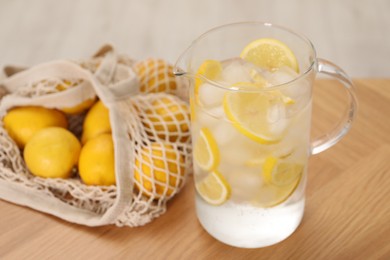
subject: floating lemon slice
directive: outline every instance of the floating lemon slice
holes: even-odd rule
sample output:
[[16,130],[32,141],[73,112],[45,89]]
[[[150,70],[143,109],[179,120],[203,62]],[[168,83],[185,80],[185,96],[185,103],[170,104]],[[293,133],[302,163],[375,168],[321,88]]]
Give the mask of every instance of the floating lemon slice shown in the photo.
[[265,181],[265,185],[262,186],[257,195],[255,203],[263,207],[272,207],[280,204],[287,200],[296,189],[301,179],[303,172],[303,165],[294,163],[285,162],[281,162],[275,157],[271,156],[266,158],[263,167],[263,178]]
[[[211,80],[215,80],[221,75],[222,71],[222,66],[220,62],[215,60],[205,60],[200,66],[197,72],[197,75],[200,75],[206,78]],[[203,82],[203,79],[202,79],[198,77],[195,80],[195,84],[194,89],[196,100],[199,101],[199,89]]]
[[204,200],[210,204],[215,205],[220,205],[227,201],[230,197],[231,189],[229,184],[221,173],[217,171],[211,171],[207,177],[200,181],[195,184],[196,189],[198,193]]
[[[245,84],[245,88],[239,87],[244,90],[239,92],[229,92],[225,94],[223,102],[224,111],[227,117],[238,131],[251,139],[262,144],[270,144],[277,143],[283,136],[285,125],[275,126],[279,123],[273,121],[269,117],[279,116],[280,109],[284,109],[285,103],[283,100],[283,95],[278,91],[250,92],[244,92],[247,90],[260,90],[264,87],[256,83],[240,83],[241,86]],[[275,121],[280,121],[279,118]],[[236,86],[237,84],[232,85]]]
[[219,149],[214,137],[210,130],[207,128],[203,128],[200,130],[200,134],[194,148],[194,157],[195,161],[199,166],[201,168],[206,171],[210,171],[214,170],[218,166],[220,159]]
[[241,53],[240,57],[247,61],[251,62],[256,65],[260,67],[266,68],[272,71],[280,68],[284,66],[288,66],[297,72],[299,72],[299,68],[297,60],[294,54],[290,48],[285,44],[277,39],[269,38],[263,38],[254,41],[248,44]]

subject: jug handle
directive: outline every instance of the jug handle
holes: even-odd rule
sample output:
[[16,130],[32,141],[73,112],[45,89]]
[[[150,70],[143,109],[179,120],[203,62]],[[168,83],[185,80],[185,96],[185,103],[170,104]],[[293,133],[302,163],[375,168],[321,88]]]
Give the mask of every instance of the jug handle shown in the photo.
[[348,106],[345,113],[341,119],[333,129],[329,132],[317,138],[311,142],[311,154],[314,155],[319,153],[329,148],[334,145],[343,138],[350,129],[355,118],[357,113],[358,103],[353,83],[349,77],[341,68],[334,64],[324,59],[317,59],[317,69],[318,73],[321,73],[332,77],[339,81],[342,84],[348,95]]

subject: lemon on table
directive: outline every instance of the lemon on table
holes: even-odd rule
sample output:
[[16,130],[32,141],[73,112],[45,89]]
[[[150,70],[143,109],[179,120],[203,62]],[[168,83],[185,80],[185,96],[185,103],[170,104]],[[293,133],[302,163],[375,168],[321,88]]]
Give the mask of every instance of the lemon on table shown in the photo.
[[94,104],[88,112],[84,120],[83,127],[82,137],[81,138],[82,144],[84,144],[89,140],[101,134],[106,133],[111,133],[111,128],[109,115],[109,111],[100,99]]
[[198,77],[196,77],[195,81],[194,90],[196,101],[200,102],[199,101],[199,89],[202,84],[204,80],[198,76],[201,76],[210,80],[215,80],[219,78],[222,72],[222,66],[220,62],[216,60],[205,60],[200,66],[197,72]]
[[208,174],[205,178],[195,183],[195,186],[198,193],[205,201],[212,205],[221,205],[229,199],[231,192],[231,188],[229,184],[221,173],[215,170]]
[[98,136],[87,141],[87,143],[82,147],[79,160],[79,174],[83,182],[88,185],[102,185],[107,186],[116,184],[115,171],[115,166],[114,147],[113,140],[111,134],[102,134]]
[[156,99],[152,102],[150,107],[145,111],[147,118],[143,122],[147,132],[152,136],[156,136],[165,141],[175,142],[177,141],[182,142],[186,142],[190,137],[190,113],[189,108],[187,104],[176,97],[171,95],[166,94],[166,95],[156,97]]
[[77,138],[69,131],[63,128],[57,127],[47,127],[37,132],[27,143],[24,150],[24,157],[27,167],[31,173],[37,176],[49,178],[67,178],[71,177],[73,168],[77,165],[81,147]]
[[185,173],[185,166],[184,168],[185,161],[183,156],[178,149],[168,143],[156,142],[144,147],[135,159],[134,177],[136,181],[135,183],[138,188],[145,196],[157,198],[171,198],[177,190],[181,187]]
[[290,67],[297,72],[299,72],[299,66],[296,58],[292,50],[284,43],[276,39],[270,38],[261,38],[250,43],[244,48],[240,55],[240,57],[247,61],[251,62],[259,67],[266,68],[272,71],[280,68],[284,66]]
[[239,132],[253,140],[262,144],[271,144],[279,142],[285,132],[286,126],[286,121],[283,114],[285,111],[285,103],[283,99],[283,95],[277,91],[261,91],[265,88],[260,85],[252,83],[240,83],[242,91],[236,92],[232,91],[225,94],[223,102],[224,111],[227,117],[232,123],[232,124]]
[[262,174],[265,184],[258,190],[255,203],[263,207],[271,207],[276,206],[282,203],[287,200],[296,189],[302,178],[304,168],[302,164],[289,162],[284,161],[272,156],[266,158],[262,168],[263,171]]
[[4,126],[11,138],[15,141],[19,148],[23,149],[26,144],[35,133],[44,128],[52,126],[56,126],[60,127],[67,128],[68,124],[67,120],[64,114],[58,110],[52,109],[36,106],[26,106],[13,108],[3,117]]
[[207,128],[202,128],[200,131],[199,136],[194,146],[194,159],[197,164],[201,168],[206,171],[210,171],[215,169],[218,167],[220,160],[220,155],[218,146],[216,141],[211,131]]

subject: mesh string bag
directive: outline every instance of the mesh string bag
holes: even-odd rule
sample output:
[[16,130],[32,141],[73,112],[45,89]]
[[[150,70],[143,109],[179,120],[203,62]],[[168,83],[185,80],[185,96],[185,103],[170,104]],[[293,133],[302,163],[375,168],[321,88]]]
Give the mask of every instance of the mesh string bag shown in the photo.
[[190,122],[186,91],[187,86],[173,77],[171,66],[162,60],[150,59],[137,62],[126,56],[117,54],[111,46],[104,46],[91,58],[79,61],[70,61],[60,60],[38,65],[31,68],[6,67],[6,78],[0,81],[1,90],[0,113],[1,120],[13,107],[28,106],[40,106],[57,109],[66,112],[69,124],[68,129],[80,138],[86,111],[83,107],[100,99],[108,109],[114,146],[116,185],[106,186],[92,186],[84,184],[76,172],[75,177],[66,179],[37,177],[31,174],[25,164],[22,152],[4,128],[3,119],[0,123],[0,198],[50,214],[71,222],[89,226],[98,226],[112,224],[119,226],[138,226],[146,224],[167,211],[166,203],[182,189],[186,182],[186,178],[191,172],[191,144],[189,128]]

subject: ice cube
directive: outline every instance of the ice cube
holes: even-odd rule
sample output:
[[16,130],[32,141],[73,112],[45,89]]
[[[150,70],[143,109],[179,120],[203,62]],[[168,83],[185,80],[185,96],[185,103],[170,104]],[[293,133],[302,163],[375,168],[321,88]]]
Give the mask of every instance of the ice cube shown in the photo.
[[199,123],[200,127],[206,127],[212,130],[216,128],[224,117],[224,111],[222,106],[215,106],[217,107],[207,108],[200,108],[197,113],[196,117],[196,121]]
[[288,67],[283,67],[278,70],[268,74],[267,78],[272,85],[276,85],[285,84],[282,88],[279,89],[282,94],[293,101],[291,104],[285,104],[286,110],[286,117],[291,118],[305,106],[311,98],[311,83],[310,79],[304,78],[294,80],[299,76],[295,71]]
[[288,67],[284,66],[277,70],[276,71],[267,73],[266,76],[267,80],[273,85],[278,85],[282,84],[287,83],[295,79],[298,75],[295,71]]
[[242,166],[239,168],[231,168],[230,171],[236,171],[228,176],[228,182],[230,183],[232,191],[232,196],[231,198],[237,202],[247,201],[253,198],[258,190],[261,189],[262,183],[263,183],[259,169],[247,168]]
[[221,154],[222,161],[230,164],[239,165],[245,165],[249,166],[254,164],[252,162],[261,160],[261,159],[266,157],[268,153],[267,148],[269,148],[265,145],[260,144],[250,139],[246,136],[237,131],[236,132],[235,136],[227,143],[222,147]]
[[294,147],[293,143],[288,141],[284,141],[274,147],[272,154],[277,157],[280,158],[286,158],[292,155],[294,151]]
[[245,164],[248,160],[248,158],[251,158],[251,154],[250,150],[247,149],[235,139],[231,139],[231,141],[232,142],[226,143],[224,147],[221,147],[221,163],[227,163],[231,165],[245,165]]
[[244,63],[246,62],[241,59],[236,59],[228,64],[224,68],[222,72],[222,80],[227,83],[230,84],[234,84],[238,82],[251,82],[252,78],[251,79],[250,68]]
[[272,105],[268,108],[267,115],[267,120],[270,124],[275,123],[280,120],[280,119],[284,117],[285,108],[280,105],[282,104],[277,103]]
[[200,85],[198,94],[199,96],[199,100],[202,106],[207,107],[212,107],[219,106],[222,104],[224,95],[226,91],[223,89],[213,85],[209,83],[205,83],[201,85]]
[[211,116],[218,120],[225,120],[225,113],[223,108],[222,105],[221,106],[217,106],[210,108],[204,108],[204,111]]
[[267,120],[269,124],[269,129],[271,133],[276,135],[280,135],[284,132],[286,128],[288,123],[288,119],[286,117],[286,108],[284,104],[280,102],[273,104],[268,108],[267,115]]
[[[231,125],[231,123],[221,120],[218,125],[214,128],[214,132],[213,133],[215,137],[216,141],[219,146],[219,147],[223,147],[229,145],[239,134],[237,130]],[[232,147],[228,148],[231,149]]]
[[273,123],[269,125],[269,129],[272,134],[276,136],[280,136],[284,133],[287,128],[289,120],[285,118],[281,118],[283,119],[280,119],[276,122]]

